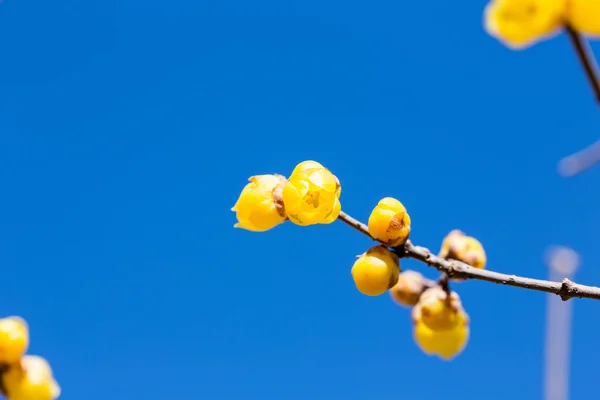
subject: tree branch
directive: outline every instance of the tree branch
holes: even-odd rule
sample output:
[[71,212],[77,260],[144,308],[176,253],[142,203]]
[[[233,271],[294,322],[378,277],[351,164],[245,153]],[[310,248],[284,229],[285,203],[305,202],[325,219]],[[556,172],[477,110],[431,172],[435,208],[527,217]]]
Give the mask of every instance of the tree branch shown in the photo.
[[[473,279],[522,288],[556,294],[564,301],[574,298],[588,298],[600,300],[600,288],[578,284],[566,278],[561,282],[556,282],[510,275],[472,267],[462,262],[454,260],[447,260],[435,255],[427,248],[413,245],[409,240],[405,244],[392,249],[400,258],[412,258],[421,261],[443,273],[447,274],[449,278]],[[366,225],[342,211],[338,219],[355,229],[372,238]]]
[[[574,48],[580,63],[582,66],[592,89],[596,101],[600,106],[600,79],[597,65],[592,52],[584,38],[573,28],[567,25],[565,30]],[[592,167],[600,162],[600,140],[594,144],[576,153],[562,159],[559,164],[558,168],[561,175],[566,176],[574,176]]]
[[559,173],[564,176],[573,176],[589,169],[600,162],[600,139],[591,145],[583,149],[560,160],[558,167]]
[[566,25],[565,30],[571,41],[581,64],[584,70],[590,84],[596,100],[600,106],[600,77],[599,79],[595,59],[585,39],[574,29],[570,26]]

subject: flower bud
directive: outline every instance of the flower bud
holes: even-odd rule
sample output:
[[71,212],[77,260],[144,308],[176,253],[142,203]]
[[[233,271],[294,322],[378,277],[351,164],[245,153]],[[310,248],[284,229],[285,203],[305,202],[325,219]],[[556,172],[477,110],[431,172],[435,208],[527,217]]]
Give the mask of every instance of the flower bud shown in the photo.
[[325,224],[329,224],[333,222],[338,218],[341,211],[341,204],[339,200],[339,198],[336,198],[334,202],[334,206],[332,211],[330,215],[322,222],[320,223]]
[[443,239],[441,248],[439,254],[440,257],[448,259],[451,258],[455,258],[453,256],[459,253],[464,248],[465,244],[464,240],[466,236],[461,230],[453,230]]
[[399,260],[398,256],[382,246],[374,246],[369,249],[357,259],[352,268],[351,273],[357,289],[362,293],[369,296],[377,296],[382,294],[392,287],[397,283],[400,271]]
[[[549,38],[557,33],[558,29],[563,24],[567,8],[567,0],[491,0],[484,10],[484,23],[485,29],[489,34],[502,42],[508,47],[514,49],[521,49],[529,46],[538,41]],[[592,3],[597,0],[588,0]]]
[[7,397],[11,400],[53,400],[60,396],[61,391],[60,387],[53,377],[53,373],[49,364],[43,357],[31,355],[24,355],[19,363],[12,365],[8,371],[2,377],[3,384]]
[[464,262],[476,268],[484,269],[487,261],[486,254],[482,245],[478,240],[472,237],[466,237],[466,249],[463,257],[462,258]]
[[461,261],[474,267],[482,269],[485,268],[487,259],[486,254],[482,245],[477,239],[466,235],[462,232],[458,230],[452,230],[443,241],[439,255],[439,256],[448,259],[453,259]]
[[410,270],[408,270],[401,273],[400,274],[397,282],[389,291],[392,298],[397,304],[404,306],[413,306],[417,304],[422,293],[425,288],[424,276],[418,272]]
[[0,319],[0,363],[14,363],[18,361],[28,348],[29,342],[29,330],[26,321],[20,317],[8,317]]
[[373,210],[368,221],[368,227],[370,235],[375,239],[380,241],[391,247],[395,247],[405,243],[409,236],[411,228],[411,219],[402,203],[396,199],[389,197],[381,199]]
[[315,162],[304,162],[299,164],[294,171],[283,188],[282,197],[286,214],[290,221],[298,225],[305,226],[317,224],[327,224],[336,220],[341,210],[341,205],[339,201],[340,188],[339,181],[327,168],[322,167],[308,168]]
[[243,189],[235,205],[231,210],[235,212],[238,220],[234,227],[257,232],[261,232],[271,229],[286,220],[282,197],[282,190],[286,182],[285,178],[280,175],[272,174],[274,175],[259,175],[250,177],[249,182]]
[[[295,168],[290,176],[293,176],[306,171],[317,168],[326,168],[321,164],[315,161],[309,160],[308,161],[304,161],[298,164]],[[336,183],[336,194],[339,200],[341,193],[341,185],[339,179],[334,175]]]
[[418,303],[413,310],[413,318],[417,320],[421,320],[427,327],[435,331],[449,330],[454,328],[459,324],[462,319],[464,311],[458,294],[452,291],[449,297],[446,291],[439,287],[434,287],[426,290],[421,296]]
[[315,161],[311,160],[307,160],[307,161],[300,162],[294,169],[291,174],[290,177],[306,171],[311,169],[320,168],[320,169],[325,168],[323,165]]
[[597,0],[569,0],[567,11],[567,22],[577,31],[587,36],[600,37],[600,2]]
[[469,321],[467,316],[461,314],[461,319],[457,325],[453,329],[442,331],[435,331],[429,328],[421,319],[414,322],[413,334],[416,342],[423,352],[429,355],[435,355],[447,361],[450,360],[462,352],[468,341],[470,332],[469,325]]

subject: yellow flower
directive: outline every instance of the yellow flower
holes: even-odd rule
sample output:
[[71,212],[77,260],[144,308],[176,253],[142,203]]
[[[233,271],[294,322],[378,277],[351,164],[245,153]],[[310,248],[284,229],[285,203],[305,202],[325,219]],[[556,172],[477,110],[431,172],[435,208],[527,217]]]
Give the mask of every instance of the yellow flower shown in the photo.
[[18,361],[28,348],[29,342],[29,331],[28,326],[25,320],[19,317],[8,317],[0,319],[0,363],[14,363]]
[[286,219],[281,193],[286,181],[284,177],[280,175],[272,174],[274,175],[259,175],[250,177],[249,182],[243,189],[235,205],[231,210],[235,212],[238,220],[234,227],[257,232],[265,231],[270,229],[285,221]]
[[410,217],[402,203],[396,199],[389,197],[381,199],[373,210],[368,221],[368,226],[369,232],[374,239],[381,241],[391,247],[395,247],[405,243],[409,236],[411,228],[411,221]]
[[568,6],[567,17],[568,23],[576,30],[588,36],[600,36],[600,2],[597,0],[569,0]]
[[487,257],[485,251],[481,243],[476,239],[466,235],[462,232],[458,230],[453,230],[443,240],[439,256],[445,258],[458,260],[468,264],[476,268],[482,269],[486,267]]
[[439,256],[443,258],[456,258],[452,257],[459,252],[464,246],[464,240],[466,236],[461,230],[453,230],[443,239],[440,251]]
[[335,200],[333,209],[331,213],[322,223],[323,224],[328,224],[334,222],[338,217],[341,211],[341,204],[339,200],[339,195]]
[[472,237],[468,236],[466,239],[466,249],[463,257],[463,261],[468,264],[476,268],[482,269],[485,268],[486,262],[487,261],[486,254],[482,245],[478,240]]
[[434,287],[426,290],[421,296],[417,304],[413,310],[413,316],[421,321],[429,328],[436,331],[454,329],[460,322],[463,311],[459,296],[456,292],[451,292],[449,299],[447,293],[441,287]]
[[[290,177],[309,170],[314,169],[327,169],[323,165],[315,161],[311,160],[307,160],[300,163],[295,167]],[[336,192],[338,199],[341,194],[341,186],[338,178],[334,175],[336,182]]]
[[507,46],[514,49],[521,49],[531,45],[535,42],[552,37],[563,24],[567,10],[567,0],[491,0],[486,7],[484,13],[484,25],[487,32],[501,41]]
[[8,371],[2,377],[7,396],[11,400],[53,400],[60,396],[61,388],[54,379],[52,370],[48,362],[40,356],[24,355],[19,363],[12,365]]
[[290,176],[292,176],[311,169],[320,168],[324,168],[324,166],[316,161],[308,160],[300,163],[295,167]]
[[338,180],[327,168],[315,166],[316,162],[309,162],[299,163],[283,188],[282,197],[286,214],[290,221],[298,225],[305,226],[317,224],[327,224],[336,220],[341,210],[339,199],[341,188]]
[[397,304],[404,306],[414,306],[418,301],[425,287],[424,282],[424,278],[419,272],[408,270],[401,273],[400,274],[397,282],[389,291],[392,298]]
[[362,293],[369,296],[378,296],[385,292],[397,283],[400,270],[398,256],[382,246],[374,246],[369,249],[357,259],[352,268],[351,273],[357,289]]
[[465,347],[469,338],[469,324],[467,315],[461,314],[461,321],[455,328],[443,331],[435,331],[430,328],[420,320],[414,321],[414,328],[413,332],[416,343],[420,347],[422,351],[429,355],[436,355],[445,360],[449,360],[458,355]]

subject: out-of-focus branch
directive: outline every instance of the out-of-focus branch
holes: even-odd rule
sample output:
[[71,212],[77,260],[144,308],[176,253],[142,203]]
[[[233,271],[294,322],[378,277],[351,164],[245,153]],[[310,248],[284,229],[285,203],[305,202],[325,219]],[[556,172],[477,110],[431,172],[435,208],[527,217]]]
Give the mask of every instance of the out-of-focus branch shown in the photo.
[[559,162],[558,169],[559,173],[563,176],[574,176],[592,167],[596,164],[600,162],[600,140],[596,141],[596,142],[580,151],[566,157]]
[[[569,26],[565,26],[565,30],[571,42],[588,80],[597,103],[600,107],[600,76],[595,58],[586,41],[576,30]],[[592,167],[596,164],[600,162],[600,141],[599,141],[578,152],[564,158],[559,162],[558,169],[559,173],[564,176],[574,176]]]
[[[413,245],[409,239],[404,245],[391,249],[400,257],[416,259],[446,274],[451,278],[470,279],[482,280],[494,283],[551,293],[558,295],[564,301],[574,298],[588,298],[600,300],[600,288],[578,284],[566,278],[561,282],[548,281],[505,274],[487,270],[474,268],[464,263],[454,260],[447,260],[435,255],[428,248]],[[342,211],[338,219],[371,238],[366,225]]]
[[572,43],[581,64],[587,77],[597,102],[600,106],[600,80],[596,63],[593,54],[584,38],[574,29],[566,25],[565,30]]

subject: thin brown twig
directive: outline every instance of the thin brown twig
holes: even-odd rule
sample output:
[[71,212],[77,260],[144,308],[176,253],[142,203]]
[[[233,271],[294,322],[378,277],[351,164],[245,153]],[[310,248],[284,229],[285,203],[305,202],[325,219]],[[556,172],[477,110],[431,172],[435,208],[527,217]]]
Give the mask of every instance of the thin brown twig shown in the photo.
[[[600,106],[600,75],[596,61],[587,41],[572,27],[567,25],[565,30],[571,42],[593,92],[596,101]],[[562,159],[559,164],[558,168],[561,175],[566,176],[574,176],[592,167],[600,162],[600,141],[585,149]]]
[[597,65],[592,52],[589,48],[589,46],[585,39],[574,29],[570,26],[566,25],[565,30],[572,43],[581,64],[593,91],[595,98],[600,106],[600,79],[598,74]]
[[[600,288],[578,284],[566,278],[561,282],[556,282],[510,275],[472,267],[462,262],[454,260],[447,260],[435,255],[427,248],[413,245],[409,239],[405,244],[392,249],[399,256],[418,260],[434,268],[452,278],[481,280],[499,284],[556,294],[564,301],[574,298],[587,298],[600,300]],[[372,238],[366,225],[342,211],[338,219],[355,229]]]

